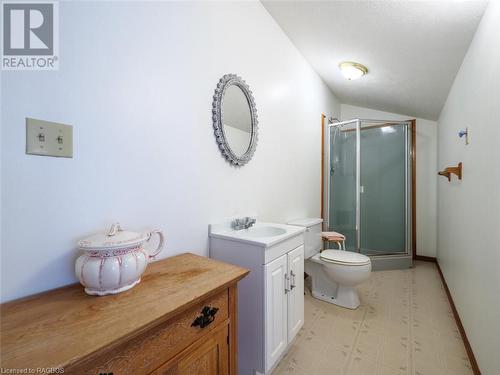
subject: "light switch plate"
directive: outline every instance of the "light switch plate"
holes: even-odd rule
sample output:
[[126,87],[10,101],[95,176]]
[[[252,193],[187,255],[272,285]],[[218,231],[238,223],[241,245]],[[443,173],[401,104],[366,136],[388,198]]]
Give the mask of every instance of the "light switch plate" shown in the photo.
[[73,158],[73,129],[71,125],[69,125],[30,118],[26,118],[26,153],[36,155]]

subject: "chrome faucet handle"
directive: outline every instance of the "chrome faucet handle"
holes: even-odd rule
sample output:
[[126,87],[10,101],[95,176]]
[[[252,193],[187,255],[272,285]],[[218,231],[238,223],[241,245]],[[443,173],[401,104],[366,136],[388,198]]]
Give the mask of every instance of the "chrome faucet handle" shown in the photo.
[[256,220],[257,219],[253,218],[247,217],[246,219],[245,228],[247,229],[251,227],[255,224]]
[[232,228],[236,230],[240,230],[246,228],[246,220],[243,218],[236,218],[231,224]]
[[240,219],[234,219],[231,224],[231,226],[232,228],[237,230],[240,229],[241,223],[240,224]]

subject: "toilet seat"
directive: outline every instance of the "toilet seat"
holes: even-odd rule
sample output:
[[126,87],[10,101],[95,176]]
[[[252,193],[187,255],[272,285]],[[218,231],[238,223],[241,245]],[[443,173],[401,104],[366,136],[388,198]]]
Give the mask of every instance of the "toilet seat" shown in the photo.
[[365,255],[358,253],[348,251],[338,250],[325,250],[320,253],[320,260],[330,263],[342,265],[359,266],[370,264],[371,262],[369,257]]

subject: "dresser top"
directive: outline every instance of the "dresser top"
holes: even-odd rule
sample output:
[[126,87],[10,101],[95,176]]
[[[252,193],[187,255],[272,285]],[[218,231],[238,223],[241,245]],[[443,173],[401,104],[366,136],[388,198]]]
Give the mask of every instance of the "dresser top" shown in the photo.
[[149,264],[141,282],[133,288],[120,294],[100,297],[86,295],[81,285],[72,285],[15,301],[0,305],[1,328],[0,333],[0,367],[9,368],[65,367],[105,347],[118,345],[192,307],[202,299],[215,294],[242,279],[249,271],[243,268],[192,254],[187,253]]

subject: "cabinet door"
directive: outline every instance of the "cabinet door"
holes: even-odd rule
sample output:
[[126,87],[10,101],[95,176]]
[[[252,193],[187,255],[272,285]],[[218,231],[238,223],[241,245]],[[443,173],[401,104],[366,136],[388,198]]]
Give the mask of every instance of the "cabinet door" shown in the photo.
[[288,286],[286,281],[287,273],[287,255],[283,256],[265,265],[265,346],[265,367],[266,373],[280,357],[287,346],[287,298],[285,290]]
[[228,327],[227,325],[221,329],[216,330],[208,337],[200,340],[186,349],[176,358],[170,361],[152,373],[152,375],[229,375],[228,338]]
[[291,342],[303,325],[304,321],[304,246],[300,246],[287,254],[288,268],[290,276],[290,290],[287,294],[288,302],[288,342]]

